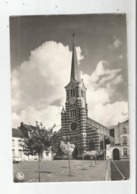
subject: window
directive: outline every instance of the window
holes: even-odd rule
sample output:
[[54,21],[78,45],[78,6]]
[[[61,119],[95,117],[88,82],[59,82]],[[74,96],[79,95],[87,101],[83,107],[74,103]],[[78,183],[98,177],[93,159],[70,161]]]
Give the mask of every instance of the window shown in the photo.
[[71,88],[71,98],[73,95],[73,90]]
[[127,137],[125,136],[123,136],[123,144],[127,144]]
[[15,151],[16,150],[12,149],[12,156],[15,156]]
[[123,133],[127,133],[127,130],[124,126],[123,131]]
[[91,139],[89,143],[89,149],[91,150],[95,150],[94,144],[94,140]]
[[127,156],[127,148],[123,148],[123,155],[126,156]]
[[110,133],[109,131],[111,137],[115,137],[115,129],[110,129]]
[[75,88],[71,89],[70,93],[71,91],[71,97],[74,97],[75,95],[75,89],[73,89]]
[[18,156],[21,157],[22,157],[22,150],[18,150]]
[[72,131],[77,129],[77,123],[76,122],[72,122],[70,125],[70,128]]
[[70,118],[72,118],[76,117],[76,109],[72,109],[71,111],[70,109]]
[[20,148],[22,140],[20,139],[18,139],[18,145]]
[[16,146],[15,145],[15,141],[16,140],[12,139],[12,147]]
[[73,89],[73,96],[75,96],[75,89]]

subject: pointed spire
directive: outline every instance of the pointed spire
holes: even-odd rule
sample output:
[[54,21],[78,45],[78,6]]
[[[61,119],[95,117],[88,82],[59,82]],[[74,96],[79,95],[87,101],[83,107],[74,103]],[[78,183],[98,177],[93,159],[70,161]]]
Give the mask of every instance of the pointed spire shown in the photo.
[[75,80],[79,82],[80,81],[79,70],[77,59],[76,49],[75,46],[75,42],[74,37],[75,39],[75,34],[74,31],[72,35],[73,39],[73,43],[72,52],[72,57],[71,70],[71,74],[70,81],[73,80]]
[[63,105],[61,113],[63,113],[61,114],[65,113],[65,110]]

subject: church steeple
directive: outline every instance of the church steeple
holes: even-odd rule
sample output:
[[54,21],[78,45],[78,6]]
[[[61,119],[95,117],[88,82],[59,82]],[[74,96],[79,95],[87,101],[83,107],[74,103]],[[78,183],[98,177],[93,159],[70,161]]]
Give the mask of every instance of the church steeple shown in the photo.
[[72,35],[73,39],[72,54],[72,59],[71,68],[71,72],[70,81],[74,80],[80,82],[79,67],[78,68],[77,56],[76,52],[75,43],[74,36],[75,38],[75,34],[74,31]]

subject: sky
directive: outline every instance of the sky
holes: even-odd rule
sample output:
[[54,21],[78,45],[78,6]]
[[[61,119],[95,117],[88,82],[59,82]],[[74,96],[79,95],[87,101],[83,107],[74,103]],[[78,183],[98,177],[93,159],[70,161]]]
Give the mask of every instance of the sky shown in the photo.
[[55,122],[57,131],[61,126],[61,110],[65,103],[65,90],[64,88],[70,80],[70,74],[72,51],[72,32],[76,32],[75,41],[81,78],[84,80],[87,90],[88,116],[93,119],[107,126],[114,125],[128,118],[128,97],[127,46],[126,21],[125,15],[108,14],[98,15],[100,14],[91,15],[69,15],[33,16],[11,17],[10,20],[10,40],[11,62],[11,73],[12,123],[12,127],[19,127],[21,122],[35,124],[36,121],[42,122],[44,126],[51,127]]

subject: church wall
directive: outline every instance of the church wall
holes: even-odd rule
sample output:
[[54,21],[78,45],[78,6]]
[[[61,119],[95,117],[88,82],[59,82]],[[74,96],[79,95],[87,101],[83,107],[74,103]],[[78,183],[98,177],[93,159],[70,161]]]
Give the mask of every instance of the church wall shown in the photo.
[[[100,141],[104,140],[104,135],[109,136],[109,132],[107,128],[99,123],[89,118],[88,117],[88,107],[86,97],[86,88],[83,81],[80,77],[78,67],[77,59],[75,49],[75,45],[73,41],[71,71],[70,81],[65,88],[66,92],[66,99],[65,108],[63,108],[61,115],[61,137],[69,137],[70,142],[75,144],[78,149],[78,151],[83,150],[83,151],[90,150],[91,148],[91,142],[89,141],[93,140],[94,142],[94,149],[99,151],[100,147]],[[97,130],[100,129],[100,132]]]
[[99,135],[96,129],[89,127],[88,126],[86,131],[87,133],[87,139],[86,146],[87,150],[90,150],[90,141],[93,140],[94,140],[95,151],[96,150],[98,150],[100,146],[99,139]]

